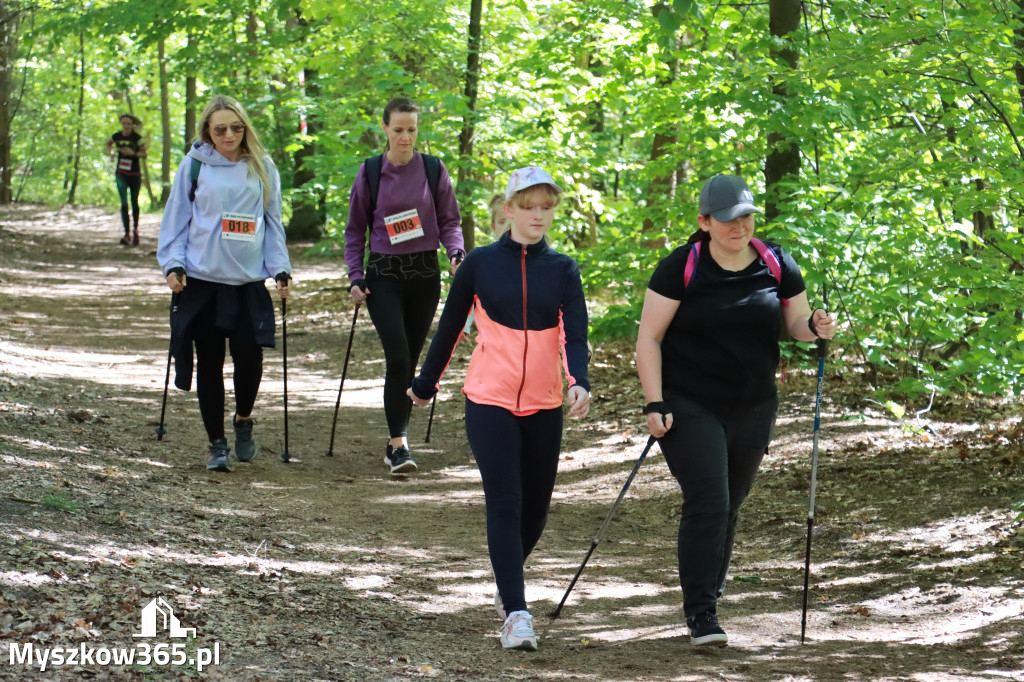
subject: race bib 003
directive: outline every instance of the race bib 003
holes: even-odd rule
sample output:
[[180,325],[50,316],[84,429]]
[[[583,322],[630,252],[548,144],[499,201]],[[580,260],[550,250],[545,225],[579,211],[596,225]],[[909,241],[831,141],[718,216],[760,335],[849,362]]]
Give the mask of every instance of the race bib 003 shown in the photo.
[[416,208],[411,210],[385,217],[384,219],[386,231],[391,244],[396,244],[423,236],[424,232]]
[[241,214],[224,212],[222,215],[222,238],[241,241],[255,242],[256,236],[256,219],[255,215],[247,214]]

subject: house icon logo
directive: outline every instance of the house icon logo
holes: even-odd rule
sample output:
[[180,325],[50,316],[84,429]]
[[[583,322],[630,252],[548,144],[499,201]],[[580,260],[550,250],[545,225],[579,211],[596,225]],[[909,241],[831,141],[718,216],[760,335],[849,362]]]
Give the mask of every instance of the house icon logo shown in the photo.
[[142,633],[133,634],[134,638],[147,637],[158,637],[158,630],[167,632],[168,636],[172,638],[179,638],[196,637],[196,628],[181,628],[178,618],[174,616],[172,607],[161,597],[157,597],[142,609]]

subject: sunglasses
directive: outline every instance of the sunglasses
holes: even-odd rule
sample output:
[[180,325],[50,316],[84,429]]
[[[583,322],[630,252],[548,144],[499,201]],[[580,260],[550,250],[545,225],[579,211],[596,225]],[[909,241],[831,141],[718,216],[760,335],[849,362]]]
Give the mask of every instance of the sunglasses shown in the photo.
[[240,122],[236,122],[229,125],[219,125],[212,128],[211,131],[212,135],[218,137],[222,137],[227,134],[228,128],[235,134],[240,134],[244,132],[246,128],[245,124]]

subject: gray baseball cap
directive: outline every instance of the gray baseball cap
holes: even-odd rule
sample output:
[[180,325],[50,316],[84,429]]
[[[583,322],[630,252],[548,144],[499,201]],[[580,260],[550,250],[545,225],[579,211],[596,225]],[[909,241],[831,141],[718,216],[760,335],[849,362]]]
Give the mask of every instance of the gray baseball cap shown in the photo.
[[754,205],[752,193],[743,179],[733,175],[717,175],[706,182],[700,193],[699,202],[699,214],[704,215],[710,215],[720,222],[728,222],[738,217],[752,213],[764,213]]

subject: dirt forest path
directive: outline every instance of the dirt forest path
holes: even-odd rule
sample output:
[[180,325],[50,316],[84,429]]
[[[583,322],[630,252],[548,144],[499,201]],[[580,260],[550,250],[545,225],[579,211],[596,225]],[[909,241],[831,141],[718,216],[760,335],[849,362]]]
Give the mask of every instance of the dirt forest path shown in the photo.
[[[901,423],[862,395],[853,379],[829,374],[826,392],[808,639],[799,641],[814,379],[800,366],[787,371],[777,438],[744,510],[729,588],[719,607],[731,644],[722,650],[698,651],[688,645],[675,566],[679,492],[655,447],[558,620],[545,616],[556,605],[645,443],[629,343],[598,345],[593,364],[594,406],[587,422],[569,421],[548,529],[527,567],[527,588],[542,646],[535,654],[500,650],[484,536],[483,497],[462,427],[459,381],[469,356],[461,346],[443,383],[429,445],[423,442],[428,410],[415,411],[410,436],[421,470],[416,476],[390,477],[382,462],[385,431],[380,401],[383,358],[365,312],[357,326],[332,459],[324,457],[352,314],[337,261],[294,256],[296,280],[288,316],[289,451],[298,461],[284,465],[281,351],[269,350],[256,411],[260,456],[227,475],[205,471],[205,443],[194,395],[170,389],[164,441],[156,441],[167,349],[168,293],[154,262],[158,215],[144,215],[141,247],[120,247],[117,215],[100,210],[17,206],[0,211],[0,679],[233,680],[936,680],[1024,680],[1024,539],[1011,507],[1024,497],[1024,453],[1020,402],[939,401],[926,421]],[[46,668],[10,660],[27,649],[137,647],[143,608],[158,596],[196,636],[186,653],[216,647],[220,662],[210,666],[64,664]]]

